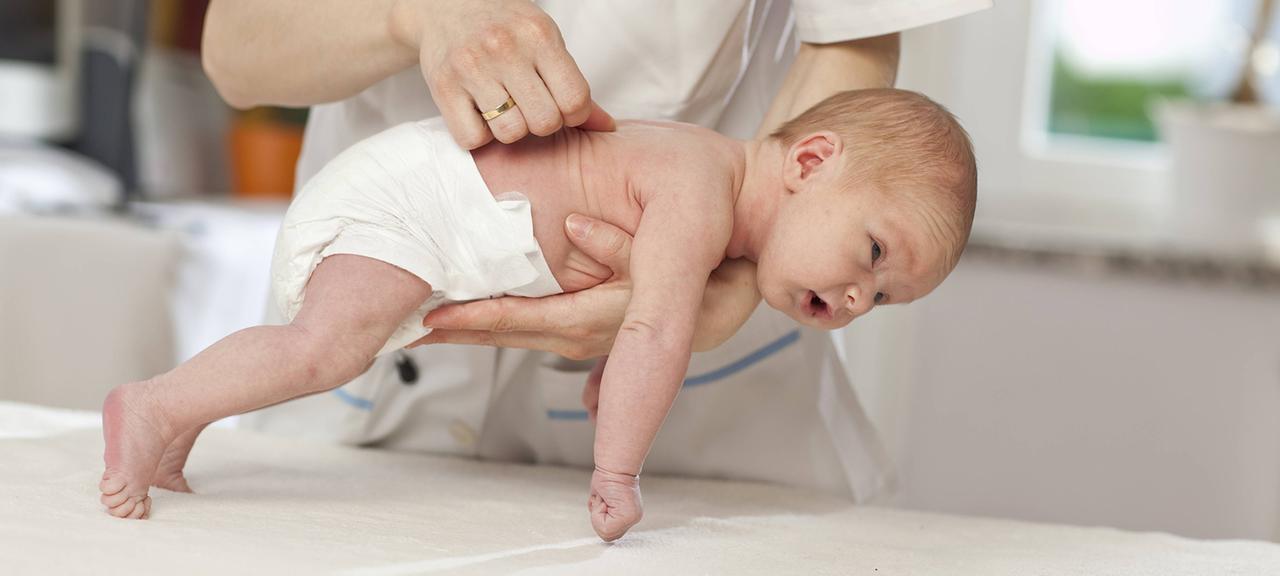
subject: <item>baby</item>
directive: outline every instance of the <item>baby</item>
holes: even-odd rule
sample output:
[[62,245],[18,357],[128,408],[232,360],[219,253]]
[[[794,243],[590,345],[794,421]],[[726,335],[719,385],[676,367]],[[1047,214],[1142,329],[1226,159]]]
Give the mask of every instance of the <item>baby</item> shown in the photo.
[[641,518],[638,478],[644,460],[685,376],[697,314],[710,272],[727,257],[756,261],[758,289],[769,305],[812,327],[838,329],[878,305],[912,302],[934,290],[953,269],[967,240],[975,204],[976,169],[969,139],[952,115],[925,97],[908,91],[880,89],[840,93],[826,99],[763,140],[737,141],[689,124],[623,121],[615,132],[562,131],[554,135],[466,152],[455,145],[439,119],[400,125],[360,142],[337,157],[305,185],[290,207],[277,242],[272,272],[276,305],[289,324],[244,329],[216,343],[168,373],[114,389],[103,404],[106,469],[100,485],[102,503],[117,517],[144,518],[150,513],[149,485],[189,492],[181,471],[197,434],[211,421],[341,386],[364,371],[376,355],[397,349],[423,336],[422,316],[441,304],[505,295],[534,297],[585,289],[599,280],[574,272],[562,223],[570,213],[589,214],[634,234],[630,265],[634,291],[600,386],[589,509],[594,530],[607,541],[618,538]]

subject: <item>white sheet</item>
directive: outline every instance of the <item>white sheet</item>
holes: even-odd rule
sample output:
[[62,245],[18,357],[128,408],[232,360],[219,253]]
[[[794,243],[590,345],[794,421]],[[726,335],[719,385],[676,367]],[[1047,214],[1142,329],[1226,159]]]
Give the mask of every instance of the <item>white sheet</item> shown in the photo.
[[101,428],[101,415],[95,412],[30,405],[21,403],[0,401],[0,439],[15,438],[35,438],[49,436],[84,428]]
[[[198,496],[155,491],[153,517],[145,522],[110,519],[97,503],[96,482],[101,470],[101,438],[97,430],[81,429],[48,438],[0,438],[0,572],[7,574],[117,574],[336,573],[377,575],[438,573],[601,574],[830,574],[1127,575],[1280,574],[1280,544],[1246,541],[1198,541],[1162,534],[1048,525],[851,506],[842,501],[766,485],[644,477],[647,516],[638,528],[611,546],[593,536],[585,511],[588,472],[351,449],[260,436],[241,431],[211,430],[194,451],[188,474]],[[13,407],[0,406],[0,420],[13,414]]]

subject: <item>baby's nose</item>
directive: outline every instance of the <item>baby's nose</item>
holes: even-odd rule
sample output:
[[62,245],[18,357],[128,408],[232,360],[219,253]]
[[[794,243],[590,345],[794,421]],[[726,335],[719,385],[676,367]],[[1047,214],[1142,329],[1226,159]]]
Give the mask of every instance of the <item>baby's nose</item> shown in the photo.
[[845,307],[851,314],[853,318],[860,316],[868,311],[870,307],[872,298],[857,285],[854,285],[847,288],[845,292]]

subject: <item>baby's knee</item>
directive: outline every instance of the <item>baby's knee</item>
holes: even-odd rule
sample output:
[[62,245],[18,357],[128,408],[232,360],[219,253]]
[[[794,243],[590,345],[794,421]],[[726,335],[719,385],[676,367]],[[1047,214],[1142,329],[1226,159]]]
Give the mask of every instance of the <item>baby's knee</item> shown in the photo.
[[294,327],[300,334],[296,356],[296,360],[302,368],[303,376],[303,385],[311,392],[325,391],[341,385],[357,377],[370,367],[381,344],[375,344],[360,335],[333,333],[328,334],[311,332]]

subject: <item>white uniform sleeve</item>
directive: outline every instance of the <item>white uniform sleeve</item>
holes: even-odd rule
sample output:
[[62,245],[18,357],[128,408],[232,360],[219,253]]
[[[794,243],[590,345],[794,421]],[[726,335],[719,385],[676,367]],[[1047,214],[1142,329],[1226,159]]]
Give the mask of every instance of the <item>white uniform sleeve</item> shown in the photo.
[[799,40],[808,43],[831,43],[888,34],[941,21],[988,8],[992,5],[992,0],[792,0]]

